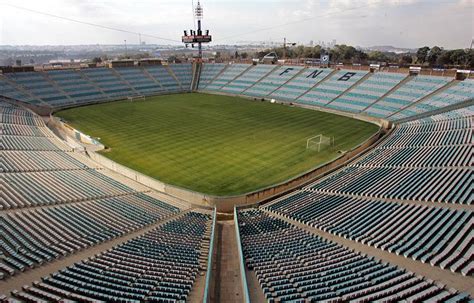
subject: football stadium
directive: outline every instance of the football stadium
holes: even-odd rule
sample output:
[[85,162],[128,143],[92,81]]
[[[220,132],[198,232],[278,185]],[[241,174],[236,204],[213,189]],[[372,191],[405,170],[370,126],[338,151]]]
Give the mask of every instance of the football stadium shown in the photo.
[[[0,66],[0,302],[428,302],[472,302],[474,298],[474,210],[473,195],[474,59],[446,69],[416,62],[401,67],[365,60],[363,64],[336,61],[330,46],[315,59],[287,60],[293,46],[283,43],[283,57],[241,58],[216,58],[203,54],[215,37],[202,28],[203,12],[201,2],[192,3],[197,28],[184,31],[182,48],[192,53],[188,59],[138,58],[116,58],[74,67],[67,64]],[[474,58],[473,48],[465,52]]]

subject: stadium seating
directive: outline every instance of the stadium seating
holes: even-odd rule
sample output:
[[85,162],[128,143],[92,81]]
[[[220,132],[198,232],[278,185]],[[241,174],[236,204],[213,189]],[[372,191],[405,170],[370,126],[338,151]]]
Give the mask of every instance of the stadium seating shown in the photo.
[[258,82],[276,67],[272,65],[255,65],[233,80],[220,89],[228,93],[237,94],[242,93],[249,88]]
[[217,91],[230,82],[239,75],[246,70],[251,67],[251,65],[243,64],[232,64],[227,66],[227,68],[212,81],[205,87],[202,87],[202,90],[211,91]]
[[[291,66],[232,64],[211,64],[205,63],[202,68],[199,91],[213,91],[257,97],[267,97],[285,101],[317,106],[393,120],[398,120],[463,102],[472,99],[474,92],[474,81],[470,79],[450,83],[451,79],[445,77],[425,76],[406,76],[402,74],[379,72],[368,75],[366,71],[321,69],[305,67]],[[125,68],[92,68],[77,70],[59,70],[39,72],[13,73],[0,76],[0,95],[36,105],[45,105],[55,108],[73,106],[88,103],[115,100],[131,96],[181,92],[190,91],[192,76],[192,64],[185,63],[166,66],[156,66]],[[366,75],[367,79],[353,86]]]
[[201,73],[199,81],[199,89],[204,88],[220,73],[225,69],[226,65],[221,63],[218,63],[214,64],[204,64]]
[[59,90],[57,86],[55,86],[45,77],[43,73],[39,72],[26,72],[24,73],[10,73],[5,75],[18,85],[29,91],[33,95],[45,103],[53,107],[56,107],[66,105],[73,101],[63,92]]
[[[435,206],[426,206],[417,202],[425,201],[472,204],[472,120],[474,107],[471,107],[401,124],[379,145],[357,161],[348,165],[329,176],[287,196],[263,206],[267,210],[343,237],[437,266],[469,276],[474,272],[474,264],[470,261],[471,255],[472,227],[474,223],[474,213],[466,208],[457,210]],[[392,199],[401,200],[397,204]],[[407,200],[411,203],[400,203]]]
[[0,228],[2,236],[0,240],[0,279],[57,258],[103,242],[158,221],[169,215],[179,212],[178,208],[122,183],[111,177],[96,164],[86,158],[55,137],[40,118],[30,111],[8,103],[0,102],[0,148],[1,154],[0,171],[1,175],[0,210],[10,210],[0,215]]
[[474,222],[474,214],[466,210],[454,210],[446,208],[421,206],[413,204],[402,204],[337,195],[332,195],[303,191],[298,191],[264,208],[273,212],[337,235],[401,255],[425,262],[433,261],[432,264],[460,272],[465,275],[470,275],[474,270],[473,264],[469,262],[470,255],[468,244],[471,238],[470,228]]
[[244,257],[247,268],[253,271],[257,278],[266,299],[270,302],[316,302],[320,301],[331,302],[346,302],[354,300],[359,302],[380,301],[425,301],[448,300],[460,296],[465,300],[469,300],[469,295],[446,289],[413,273],[376,260],[372,257],[366,256],[307,232],[282,220],[272,217],[260,210],[246,210],[238,212],[238,219]]
[[110,97],[100,90],[90,82],[83,77],[81,77],[81,73],[77,72],[73,70],[62,70],[58,71],[48,71],[44,74],[53,81],[72,99],[74,104],[80,104],[94,101],[98,101],[103,100]]
[[364,111],[369,115],[379,117],[389,117],[396,112],[401,110],[431,93],[439,89],[451,81],[449,78],[443,77],[425,76],[422,75],[418,76],[414,76],[412,80],[409,81],[390,94],[375,103]]
[[191,89],[192,73],[192,64],[186,63],[182,63],[184,64],[170,64],[169,66],[180,83],[183,91],[188,91]]
[[143,69],[139,68],[115,68],[115,72],[116,70],[124,80],[128,82],[128,84],[132,86],[135,91],[144,96],[161,93],[165,90],[161,85],[143,72]]
[[59,301],[65,300],[123,302],[184,302],[192,289],[198,272],[204,269],[200,259],[208,253],[211,218],[211,214],[196,212],[190,212],[168,222],[140,236],[95,256],[61,270],[42,280],[13,293],[17,299],[35,301],[53,299]]
[[[473,249],[472,151],[474,106],[459,109],[395,125],[389,135],[355,161],[346,164],[320,179],[257,208],[238,211],[238,222],[246,266],[256,277],[268,302],[351,301],[433,301],[462,302],[471,300],[469,296],[404,270],[355,252],[301,229],[303,224],[398,255],[470,277],[474,274]],[[12,293],[16,300],[34,302],[56,301],[185,302],[208,254],[212,217],[209,211],[190,211],[181,213],[179,208],[159,199],[145,187],[111,173],[90,160],[54,135],[39,116],[21,107],[0,101],[0,169],[1,179],[0,202],[0,280],[153,224],[161,224],[141,236],[68,267]],[[474,80],[456,81],[443,77],[413,76],[382,72],[368,75],[367,72],[268,65],[222,64],[203,64],[199,90],[269,98],[319,106],[354,113],[362,113],[395,121],[471,100],[474,94]],[[147,95],[190,91],[192,65],[188,64],[173,64],[165,66],[48,71],[0,75],[0,95],[43,106],[64,107],[119,99],[134,95]],[[275,217],[279,215],[296,221],[294,225]]]
[[310,90],[306,93],[297,99],[296,98],[296,102],[301,103],[312,105],[321,106],[326,106],[330,102],[339,96],[343,93],[368,73],[365,71],[357,71],[341,70],[338,71],[328,79],[320,83],[314,88]]
[[2,235],[6,235],[0,245],[2,250],[8,252],[2,259],[0,267],[12,269],[8,272],[12,274],[16,271],[23,271],[29,267],[37,266],[43,263],[97,244],[157,221],[173,213],[178,212],[177,208],[141,193],[137,193],[117,198],[111,198],[101,199],[90,202],[76,203],[54,207],[12,212],[0,216]]
[[386,73],[380,72],[372,75],[367,79],[347,93],[344,94],[328,105],[328,107],[340,110],[359,113],[368,107],[401,82],[406,76],[402,74],[394,73]]
[[13,86],[5,76],[1,75],[0,76],[0,96],[3,96],[17,100],[21,100],[28,103],[36,105],[40,105],[43,103],[36,97],[34,97],[24,91],[21,90],[17,87]]
[[270,97],[286,101],[294,101],[312,88],[323,80],[335,70],[329,69],[307,68],[306,69],[290,81],[282,86],[270,95]]
[[245,92],[245,95],[260,97],[267,96],[296,75],[304,68],[297,66],[281,66],[274,70],[267,76],[253,86]]
[[107,68],[94,68],[90,69],[84,69],[79,72],[83,74],[86,78],[93,82],[105,93],[112,99],[124,98],[128,96],[137,95],[138,93],[133,90],[131,86],[126,83],[122,78],[111,69]]
[[427,112],[442,108],[451,105],[459,103],[474,98],[474,80],[468,78],[467,80],[459,82],[439,93],[409,107],[393,115],[392,119],[396,120],[404,118],[418,114]]
[[152,66],[144,68],[153,78],[161,84],[163,88],[165,88],[167,92],[178,92],[182,89],[181,88],[179,84],[176,80],[168,71],[164,66]]

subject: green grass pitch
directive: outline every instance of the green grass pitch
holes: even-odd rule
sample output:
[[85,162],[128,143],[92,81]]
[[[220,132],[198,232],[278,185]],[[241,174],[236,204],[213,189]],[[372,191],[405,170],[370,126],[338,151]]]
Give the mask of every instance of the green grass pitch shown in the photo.
[[[257,102],[235,97],[192,93],[151,97],[141,101],[122,101],[69,109],[57,114],[73,126],[87,134],[99,138],[110,150],[102,153],[108,158],[164,182],[204,193],[216,195],[235,195],[251,191],[284,181],[338,156],[337,150],[348,150],[364,141],[379,129],[376,125],[333,114],[263,102]],[[321,133],[335,138],[335,148],[327,148],[319,152],[306,149],[306,139]]]

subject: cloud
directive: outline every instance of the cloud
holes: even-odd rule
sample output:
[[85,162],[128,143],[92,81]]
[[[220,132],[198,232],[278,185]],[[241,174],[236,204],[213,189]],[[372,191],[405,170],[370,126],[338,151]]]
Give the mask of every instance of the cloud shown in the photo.
[[[296,42],[327,41],[334,39],[342,43],[367,46],[381,44],[389,44],[406,47],[438,44],[447,48],[464,47],[473,34],[472,0],[328,0],[324,1],[310,0],[203,0],[204,10],[204,27],[211,30],[217,43],[233,43],[237,41],[279,41],[284,37]],[[15,5],[85,21],[179,40],[182,30],[194,26],[190,0],[138,0],[134,1],[116,0],[16,0]],[[0,44],[102,44],[123,43],[124,39],[138,42],[138,36],[91,27],[4,6],[0,6]],[[441,20],[457,20],[463,18],[464,22],[441,22]],[[146,38],[150,44],[164,42]]]

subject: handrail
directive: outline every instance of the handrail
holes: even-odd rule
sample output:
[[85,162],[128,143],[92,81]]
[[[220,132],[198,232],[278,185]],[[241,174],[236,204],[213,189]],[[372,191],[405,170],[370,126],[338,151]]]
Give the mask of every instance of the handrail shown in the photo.
[[244,303],[251,303],[250,298],[247,281],[244,261],[242,249],[240,236],[239,227],[237,216],[237,209],[238,208],[234,207],[234,222],[236,234],[236,238],[238,249],[239,259],[239,263],[241,279]]
[[209,247],[207,266],[207,267],[204,292],[203,298],[203,302],[210,302],[210,287],[212,272],[212,266],[214,250],[215,229],[216,223],[217,212],[215,207],[214,206],[213,215],[213,220],[211,230],[210,242]]

